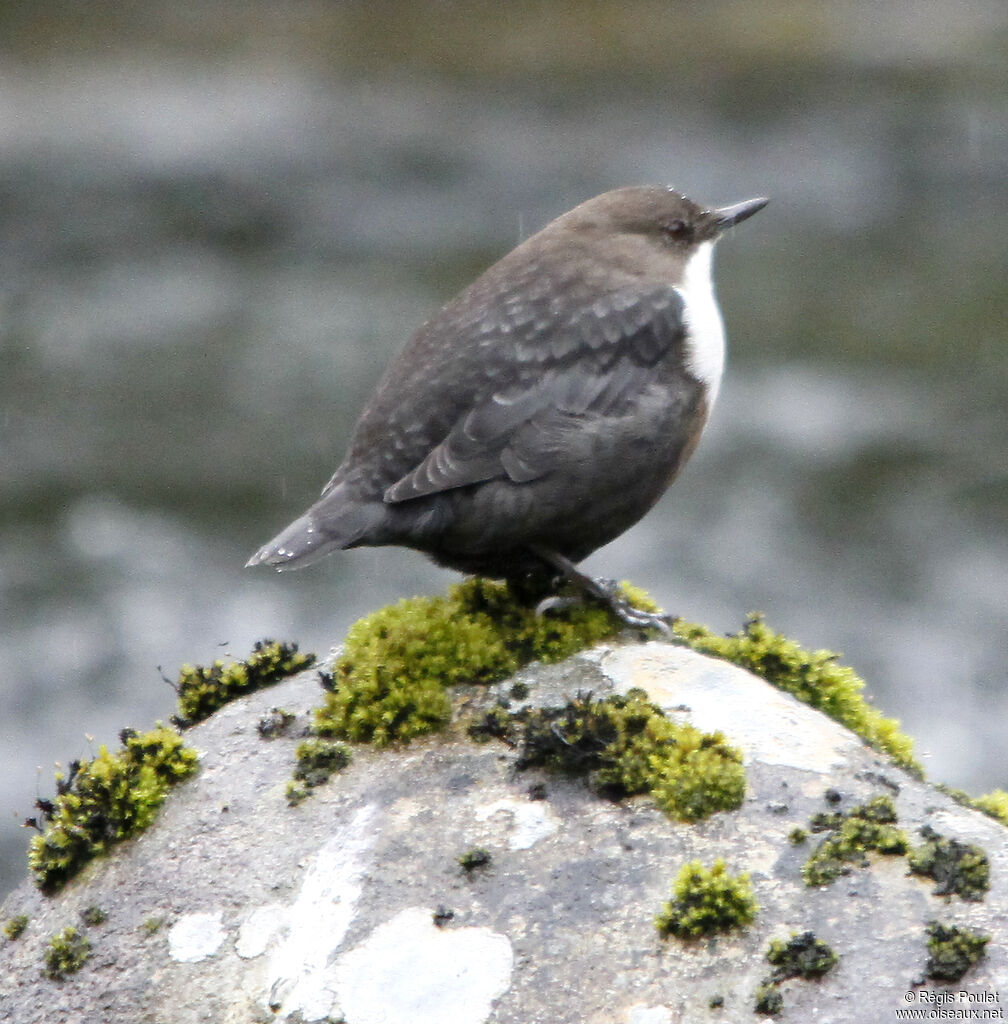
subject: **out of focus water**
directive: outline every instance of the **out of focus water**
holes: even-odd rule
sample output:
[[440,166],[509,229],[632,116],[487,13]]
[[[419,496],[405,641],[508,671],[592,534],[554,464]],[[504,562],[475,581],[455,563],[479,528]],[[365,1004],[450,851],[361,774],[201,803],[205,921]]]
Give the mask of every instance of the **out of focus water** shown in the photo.
[[858,67],[782,68],[776,87],[712,97],[677,93],[673,77],[542,90],[420,73],[322,74],[296,62],[22,61],[0,73],[0,749],[0,886],[23,874],[21,820],[51,787],[52,763],[86,755],[127,725],[143,727],[171,713],[174,694],[162,680],[184,662],[245,653],[263,635],[325,652],[360,614],[404,595],[440,591],[452,577],[409,551],[351,551],[297,575],[243,570],[248,554],[309,503],[336,465],[356,415],[385,363],[424,318],[482,268],[548,219],[598,191],[629,183],[669,183],[716,204],[768,193],[773,204],[719,246],[718,283],[731,346],[728,376],[710,430],[687,472],[646,521],[585,564],[598,573],[633,578],[673,611],[721,630],[736,630],[751,609],[807,645],[835,648],[867,679],[877,704],[916,737],[932,777],[978,791],[1005,784],[1008,537],[1008,431],[1005,424],[1008,219],[1005,81],[937,48],[913,62],[899,46]]

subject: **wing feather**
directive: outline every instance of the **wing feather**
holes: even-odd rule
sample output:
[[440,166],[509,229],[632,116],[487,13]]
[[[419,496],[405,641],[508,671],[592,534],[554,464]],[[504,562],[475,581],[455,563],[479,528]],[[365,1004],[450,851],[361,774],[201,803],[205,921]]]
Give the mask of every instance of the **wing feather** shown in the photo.
[[642,293],[628,289],[597,299],[560,324],[539,318],[523,308],[518,336],[501,331],[510,311],[500,307],[495,312],[497,333],[505,333],[506,343],[515,344],[519,368],[517,385],[496,391],[462,415],[424,460],[384,491],[385,502],[395,503],[495,479],[524,483],[544,476],[563,463],[565,439],[591,416],[619,416],[648,385],[657,362],[681,353],[683,333],[682,300],[671,286]]

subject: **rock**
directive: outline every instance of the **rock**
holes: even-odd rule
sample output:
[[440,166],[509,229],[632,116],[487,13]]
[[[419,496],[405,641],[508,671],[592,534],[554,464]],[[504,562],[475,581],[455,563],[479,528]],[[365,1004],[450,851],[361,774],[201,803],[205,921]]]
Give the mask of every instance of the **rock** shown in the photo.
[[[964,1006],[1008,998],[1008,847],[1005,828],[889,763],[846,729],[747,672],[670,643],[601,646],[554,666],[531,665],[518,674],[535,706],[562,704],[578,692],[598,698],[640,686],[672,716],[723,734],[744,752],[748,787],[742,807],[689,825],[669,820],[646,795],[613,802],[597,796],[584,780],[515,769],[516,751],[497,741],[476,744],[459,728],[393,750],[355,746],[352,763],[293,807],[286,797],[298,746],[320,697],[317,672],[307,672],[235,702],[184,734],[202,756],[199,774],[175,789],[152,827],[88,867],[55,896],[45,897],[27,880],[4,902],[0,922],[27,915],[25,931],[0,945],[0,1019],[16,1024],[169,1024],[344,1020],[349,1023],[667,1024],[682,1020],[755,1020],[755,992],[768,981],[783,995],[783,1020],[830,1022],[896,1019],[896,1010],[948,996]],[[801,868],[823,835],[812,833],[798,846],[788,836],[818,813],[843,812],[881,795],[891,797],[910,843],[920,844],[919,827],[984,849],[990,861],[990,890],[982,901],[935,896],[933,880],[909,874],[906,856],[873,854],[823,889],[806,887]],[[721,859],[732,873],[748,872],[759,909],[749,928],[691,941],[660,937],[654,923],[683,864]],[[929,957],[927,923],[934,920],[991,936],[985,956],[947,990],[924,974]],[[778,975],[765,957],[771,941],[809,932],[832,949],[839,962],[818,980]],[[49,940],[72,926],[89,944],[83,967],[55,981],[42,974]],[[454,693],[457,716],[512,692],[514,681]],[[258,723],[277,707],[298,715],[284,729],[259,731]],[[466,866],[458,859],[477,848],[489,852]],[[839,804],[825,802],[829,789],[842,795]]]

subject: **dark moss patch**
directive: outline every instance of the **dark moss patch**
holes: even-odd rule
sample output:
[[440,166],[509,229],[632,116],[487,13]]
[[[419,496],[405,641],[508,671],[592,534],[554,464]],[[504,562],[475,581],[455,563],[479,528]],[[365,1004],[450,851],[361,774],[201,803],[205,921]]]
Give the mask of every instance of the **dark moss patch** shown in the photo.
[[273,708],[257,722],[257,731],[260,737],[267,740],[275,739],[285,734],[297,717],[295,713],[282,708]]
[[809,830],[813,833],[820,833],[837,829],[842,825],[847,816],[842,812],[821,812],[813,815],[809,821]]
[[890,755],[899,765],[921,776],[922,769],[913,756],[913,741],[899,731],[899,722],[884,717],[864,699],[861,692],[866,684],[851,669],[838,663],[836,654],[826,650],[808,651],[767,627],[760,615],[750,617],[742,632],[722,638],[702,626],[678,620],[673,625],[673,632],[696,650],[709,654],[745,668],[851,729],[871,746]]
[[925,970],[927,976],[938,981],[955,982],[962,978],[966,971],[985,956],[985,948],[990,939],[990,935],[985,935],[955,926],[948,926],[933,920],[927,926],[929,958]]
[[933,878],[938,884],[933,891],[935,895],[957,895],[966,900],[981,901],[989,888],[990,865],[985,851],[980,847],[945,838],[929,826],[925,825],[919,831],[925,840],[924,844],[911,850],[908,857],[909,868],[912,873]]
[[745,775],[740,751],[728,744],[720,733],[708,734],[667,718],[642,690],[632,690],[627,693],[598,700],[580,696],[561,708],[527,709],[513,716],[520,743],[518,768],[537,766],[553,771],[588,776],[594,790],[613,799],[648,792],[669,816],[686,821],[697,821],[717,811],[734,809],[741,804],[745,790]]
[[699,861],[690,862],[681,867],[673,886],[673,899],[665,904],[663,910],[655,919],[655,926],[663,936],[673,935],[679,938],[690,939],[740,929],[751,924],[758,909],[748,874],[730,875],[723,861],[718,859],[710,868],[704,868]]
[[793,978],[811,979],[820,978],[831,970],[838,961],[838,957],[827,944],[817,939],[810,930],[803,933],[795,933],[786,941],[778,939],[771,940],[766,956],[767,960],[775,968],[771,980],[778,982]]
[[352,758],[351,751],[345,745],[322,738],[314,737],[303,741],[297,748],[297,765],[294,772],[294,779],[287,787],[287,799],[292,805],[298,803],[310,794],[312,789],[327,782],[332,775],[348,766]]
[[781,982],[797,978],[808,980],[819,979],[831,970],[838,961],[838,957],[826,943],[819,941],[810,930],[803,933],[793,933],[787,941],[776,939],[771,941],[765,957],[774,969],[771,975],[763,980],[755,994],[755,1012],[773,1017],[783,1011],[784,1004]]
[[599,641],[619,634],[624,625],[604,607],[588,605],[573,607],[556,614],[536,616],[532,605],[523,603],[506,585],[474,577],[450,588],[446,597],[408,599],[380,610],[356,622],[349,630],[341,657],[334,667],[332,689],[315,717],[319,734],[380,745],[407,740],[444,727],[452,716],[447,688],[462,683],[486,684],[503,679],[532,661],[557,662]]
[[487,867],[491,863],[492,859],[490,852],[483,848],[477,847],[471,849],[460,855],[457,859],[458,863],[467,874],[471,873],[477,869]]
[[808,833],[804,828],[797,827],[788,834],[788,841],[795,846],[804,844],[808,839]]
[[899,783],[887,775],[879,772],[868,770],[856,771],[854,777],[859,780],[888,789],[894,796],[898,796],[901,791],[901,787]]
[[756,990],[754,994],[754,1012],[766,1016],[777,1016],[783,1011],[783,995],[778,984],[771,982],[763,982]]
[[897,815],[891,797],[879,796],[863,805],[858,806],[845,813],[829,817],[833,823],[827,827],[820,822],[821,828],[812,827],[814,831],[827,830],[831,833],[819,843],[802,868],[803,878],[808,886],[826,886],[841,875],[849,873],[854,865],[868,866],[867,854],[871,851],[889,855],[901,855],[906,853],[909,845],[905,833],[896,827]]
[[3,933],[8,940],[13,941],[17,940],[23,933],[27,927],[29,920],[28,915],[17,915],[8,919],[3,926]]
[[441,903],[435,910],[432,915],[432,920],[435,926],[439,928],[445,927],[455,916],[455,912]]
[[513,718],[507,708],[501,705],[496,705],[473,722],[467,730],[470,738],[478,742],[486,742],[492,739],[497,739],[505,742],[510,746],[516,746],[514,735],[515,731]]
[[33,838],[29,851],[29,866],[39,888],[48,893],[57,890],[92,858],[106,852],[111,846],[142,831],[152,822],[170,787],[192,774],[197,768],[197,752],[185,746],[177,732],[159,724],[154,730],[140,734],[126,729],[122,734],[123,748],[112,754],[103,745],[93,760],[74,763],[67,775],[57,775],[57,795],[47,814],[45,832]]
[[244,661],[226,662],[218,660],[208,667],[187,665],[182,666],[176,687],[179,699],[176,725],[188,727],[207,718],[222,706],[237,698],[269,686],[312,665],[315,660],[315,655],[299,653],[297,645],[264,640],[256,643],[250,656]]
[[89,906],[80,912],[81,919],[84,924],[90,926],[96,926],[104,923],[107,919],[107,912],[96,906]]
[[91,955],[90,942],[73,927],[68,927],[51,938],[45,953],[42,971],[44,976],[52,980],[61,980],[80,969]]

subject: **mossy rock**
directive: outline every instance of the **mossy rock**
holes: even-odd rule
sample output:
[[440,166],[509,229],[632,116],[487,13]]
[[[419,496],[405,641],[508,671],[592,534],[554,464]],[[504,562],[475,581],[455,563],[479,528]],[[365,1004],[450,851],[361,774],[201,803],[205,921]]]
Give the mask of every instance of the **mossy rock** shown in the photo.
[[351,627],[332,673],[332,691],[316,714],[316,728],[321,735],[380,745],[409,740],[444,727],[451,718],[450,687],[463,683],[486,684],[504,679],[532,661],[557,662],[604,639],[616,637],[625,627],[607,608],[586,604],[547,615],[536,615],[533,605],[523,603],[505,584],[474,577],[450,588],[446,597],[409,598],[364,617]]
[[61,887],[91,859],[146,828],[154,819],[170,788],[193,773],[197,766],[197,753],[185,745],[177,731],[160,725],[145,734],[124,730],[122,748],[113,754],[103,744],[94,760],[75,762],[67,775],[57,774],[58,796],[46,807],[44,832],[32,839],[29,851],[29,865],[37,885],[44,891],[51,892]]

